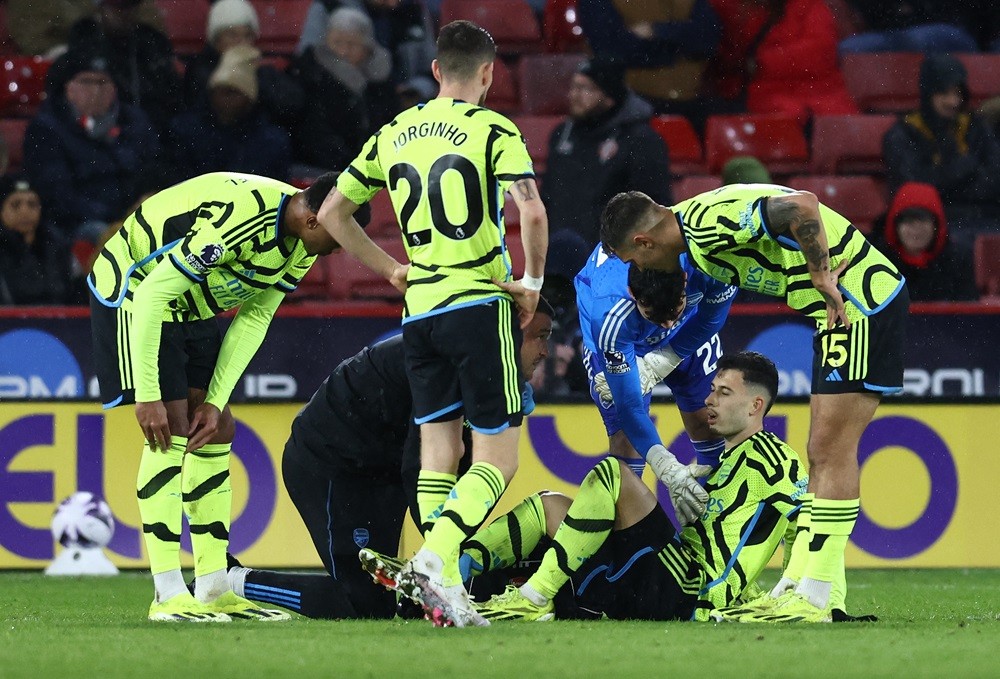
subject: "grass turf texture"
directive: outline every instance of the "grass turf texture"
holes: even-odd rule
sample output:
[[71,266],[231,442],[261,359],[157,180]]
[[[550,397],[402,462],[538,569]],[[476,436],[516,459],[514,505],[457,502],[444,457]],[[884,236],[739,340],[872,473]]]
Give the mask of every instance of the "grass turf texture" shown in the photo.
[[144,620],[152,589],[148,574],[129,573],[113,578],[49,578],[35,573],[0,573],[3,608],[0,617],[0,678],[23,677],[297,677],[584,677],[701,676],[780,677],[1000,677],[1000,570],[858,571],[850,573],[851,612],[879,614],[879,623],[776,627],[763,625],[619,622],[499,623],[488,629],[437,629],[423,621],[316,621],[299,618],[284,623],[156,624]]

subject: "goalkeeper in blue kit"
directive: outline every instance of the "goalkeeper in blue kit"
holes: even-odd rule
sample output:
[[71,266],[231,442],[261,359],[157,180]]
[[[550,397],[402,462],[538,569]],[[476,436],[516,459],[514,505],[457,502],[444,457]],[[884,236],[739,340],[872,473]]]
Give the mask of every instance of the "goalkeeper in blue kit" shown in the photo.
[[703,473],[716,465],[725,442],[708,428],[705,401],[722,347],[717,333],[726,319],[737,289],[714,280],[685,263],[684,269],[676,273],[641,271],[610,256],[597,247],[575,279],[585,361],[591,383],[591,395],[600,412],[608,434],[611,455],[626,462],[640,477],[647,460],[659,479],[668,486],[675,513],[681,524],[688,524],[704,511],[705,493],[689,477],[693,470],[681,464],[663,445],[649,414],[651,390],[663,380],[671,389]]

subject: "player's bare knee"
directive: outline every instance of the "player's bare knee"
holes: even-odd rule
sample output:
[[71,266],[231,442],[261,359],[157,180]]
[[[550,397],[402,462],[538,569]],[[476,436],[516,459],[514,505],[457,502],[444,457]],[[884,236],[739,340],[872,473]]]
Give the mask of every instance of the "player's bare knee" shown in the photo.
[[554,537],[559,526],[564,519],[572,502],[571,498],[561,493],[547,490],[539,493],[545,515],[546,533],[549,537]]
[[217,433],[212,438],[210,443],[217,444],[231,443],[235,436],[235,420],[228,405],[227,405],[222,412],[220,416]]

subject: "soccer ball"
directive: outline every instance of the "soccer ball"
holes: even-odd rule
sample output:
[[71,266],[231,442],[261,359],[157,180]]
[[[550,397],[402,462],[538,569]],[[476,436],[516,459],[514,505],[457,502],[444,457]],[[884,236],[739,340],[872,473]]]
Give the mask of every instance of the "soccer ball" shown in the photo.
[[51,526],[52,536],[64,547],[99,548],[107,546],[114,533],[114,519],[108,504],[90,492],[81,491],[75,493],[61,503],[54,513]]

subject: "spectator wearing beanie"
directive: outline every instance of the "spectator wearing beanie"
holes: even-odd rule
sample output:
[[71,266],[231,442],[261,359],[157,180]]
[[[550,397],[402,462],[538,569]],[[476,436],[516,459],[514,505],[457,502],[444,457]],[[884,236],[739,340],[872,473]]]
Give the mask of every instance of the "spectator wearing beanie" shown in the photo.
[[169,151],[178,181],[209,172],[222,171],[250,173],[288,181],[290,161],[290,141],[286,131],[270,123],[258,104],[259,89],[257,71],[260,52],[254,47],[246,45],[233,46],[223,54],[218,66],[209,78],[206,96],[196,108],[177,117],[171,125]]
[[722,168],[721,177],[722,185],[737,184],[752,184],[761,183],[768,184],[773,183],[770,174],[764,165],[757,159],[751,156],[737,156],[728,160]]
[[81,19],[72,26],[68,42],[69,51],[84,50],[97,50],[107,55],[110,71],[118,85],[120,101],[137,106],[145,112],[159,133],[164,132],[172,116],[179,110],[181,103],[181,80],[175,68],[175,55],[169,39],[163,32],[141,21],[140,0],[97,0],[97,14]]
[[[209,79],[218,66],[223,53],[232,47],[243,45],[254,47],[260,35],[259,20],[254,7],[246,0],[220,0],[213,4],[209,12],[206,30],[206,44],[202,51],[191,59],[186,68],[183,88],[185,104],[189,107],[197,107],[206,96]],[[292,130],[304,108],[304,93],[293,79],[272,65],[259,64],[256,71],[258,83],[258,103],[272,122]]]
[[968,252],[957,248],[949,242],[948,224],[940,195],[933,186],[925,183],[910,182],[903,185],[895,195],[885,218],[880,248],[905,277],[912,301],[959,301],[976,299],[977,293],[974,282],[972,262]]
[[71,256],[68,242],[63,236],[43,223],[41,199],[24,176],[0,176],[0,305],[47,305],[68,303],[71,297]]
[[109,60],[103,53],[90,49],[69,51],[53,64],[47,75],[47,97],[27,129],[24,142],[24,164],[27,175],[46,208],[47,217],[71,240],[81,239],[94,243],[110,222],[120,217],[142,190],[141,183],[156,173],[159,142],[151,123],[142,110],[119,100],[117,82],[113,77]]
[[649,125],[653,107],[626,87],[623,69],[617,62],[596,58],[582,62],[568,85],[569,117],[554,130],[550,138],[548,162],[541,188],[542,198],[546,206],[551,235],[563,230],[574,231],[584,240],[588,253],[599,241],[600,214],[607,201],[617,193],[630,190],[643,191],[659,204],[672,204],[668,155],[665,143]]

